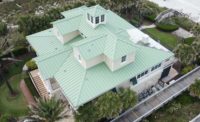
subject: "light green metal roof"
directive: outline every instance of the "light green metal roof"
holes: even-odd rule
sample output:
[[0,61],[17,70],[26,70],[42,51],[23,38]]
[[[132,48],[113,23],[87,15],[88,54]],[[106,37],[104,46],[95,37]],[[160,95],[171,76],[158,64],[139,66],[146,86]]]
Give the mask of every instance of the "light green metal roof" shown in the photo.
[[82,16],[83,15],[79,15],[75,16],[71,18],[66,18],[68,19],[64,18],[64,19],[53,22],[52,21],[53,26],[57,28],[61,34],[62,35],[64,35],[71,32],[78,30],[79,24],[81,20]]
[[106,13],[106,9],[105,9],[98,5],[94,6],[93,6],[88,9],[87,13],[91,14],[89,15],[95,17],[103,15],[107,14]]
[[[54,35],[51,28],[47,30],[28,36],[27,38],[32,47],[34,48],[38,55],[39,56],[35,59],[42,77],[46,79],[53,77],[57,80],[67,98],[75,108],[89,101],[111,89],[115,87],[121,83],[152,67],[166,59],[174,55],[173,53],[134,44],[128,39],[130,38],[126,30],[134,27],[116,14],[109,10],[106,11],[107,16],[106,24],[99,25],[95,28],[92,27],[87,23],[85,14],[89,10],[96,7],[87,7],[83,6],[66,12],[61,12],[66,18],[52,23],[55,24],[63,34],[73,31],[77,29],[83,36],[78,36],[63,45]],[[82,57],[88,60],[97,56],[103,53],[113,60],[117,59],[131,52],[135,52],[135,61],[132,63],[124,67],[113,72],[103,63],[99,64],[88,69],[84,69],[80,64],[74,57],[72,53],[72,47],[75,47],[79,49]],[[70,25],[68,22],[72,19],[75,19],[75,21],[70,21]]]
[[133,63],[118,70],[113,72],[107,67],[105,63],[98,64],[98,65],[89,69],[85,70],[79,63],[76,59],[73,58],[73,55],[70,55],[70,56],[63,65],[60,69],[55,75],[55,78],[63,89],[64,93],[68,98],[75,108],[93,99],[107,91],[110,90],[125,81],[130,79],[140,73],[163,61],[163,60],[168,58],[172,56],[173,54],[169,52],[166,52],[152,48],[141,46],[136,46],[135,44],[136,54],[135,60]]

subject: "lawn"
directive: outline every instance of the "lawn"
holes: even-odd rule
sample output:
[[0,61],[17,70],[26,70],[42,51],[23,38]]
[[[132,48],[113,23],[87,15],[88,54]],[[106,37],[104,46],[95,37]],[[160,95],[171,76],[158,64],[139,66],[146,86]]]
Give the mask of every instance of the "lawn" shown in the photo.
[[[26,61],[30,60],[31,58],[30,56],[26,56],[23,60],[23,61],[12,63],[14,64],[8,64],[6,73],[4,76],[10,83],[13,89],[17,92],[17,96],[15,97],[11,97],[9,94],[8,88],[7,87],[5,83],[4,82],[1,86],[0,84],[0,114],[4,114],[7,113],[12,115],[13,116],[17,117],[22,116],[26,116],[28,111],[27,104],[26,100],[25,100],[24,96],[19,87],[20,80],[25,77],[22,74],[22,69]],[[29,87],[33,87],[33,84],[32,86]]]
[[178,36],[172,35],[172,34],[168,32],[164,32],[159,30],[155,28],[150,28],[143,30],[144,32],[157,41],[158,41],[164,46],[170,50],[172,50],[176,47],[177,43],[180,39],[181,38],[176,37]]
[[0,113],[6,113],[10,114],[14,116],[22,116],[27,114],[27,104],[24,97],[22,92],[21,91],[19,87],[19,83],[21,79],[21,74],[16,74],[18,75],[15,75],[9,79],[9,83],[10,81],[12,88],[19,94],[15,97],[14,98],[10,97],[8,89],[5,83],[0,87],[0,99],[1,97],[0,102]]
[[[148,117],[145,119],[148,120],[150,122],[187,122],[192,119],[200,113],[200,99],[196,98],[190,96],[188,91],[185,92],[176,98],[171,102],[167,104],[163,107],[154,113],[152,114]],[[179,103],[181,104],[181,108],[180,108],[174,112],[173,113],[169,113],[169,108],[173,105],[171,104],[175,102],[175,103]]]

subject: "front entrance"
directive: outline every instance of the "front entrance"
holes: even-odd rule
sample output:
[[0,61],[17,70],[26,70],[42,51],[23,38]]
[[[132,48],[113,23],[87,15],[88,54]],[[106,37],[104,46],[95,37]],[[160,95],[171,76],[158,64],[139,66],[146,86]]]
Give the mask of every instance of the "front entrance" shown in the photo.
[[169,72],[171,68],[171,66],[170,66],[166,68],[165,68],[162,73],[161,76],[160,80],[161,79],[165,77],[168,76]]

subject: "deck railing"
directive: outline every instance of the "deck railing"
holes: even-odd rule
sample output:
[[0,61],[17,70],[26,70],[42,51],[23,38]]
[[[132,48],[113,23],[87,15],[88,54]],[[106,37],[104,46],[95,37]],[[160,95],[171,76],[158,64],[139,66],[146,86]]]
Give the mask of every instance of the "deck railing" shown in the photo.
[[[150,96],[144,100],[137,104],[132,108],[128,109],[128,110],[117,117],[110,122],[114,122],[120,118],[127,114],[131,111],[136,108],[142,104],[146,102],[151,98],[158,95],[159,94],[173,85],[174,85],[179,82],[186,78],[187,77],[191,75],[195,72],[199,70],[200,70],[200,66],[197,67],[188,73],[179,78],[173,83],[169,84],[169,85],[162,89],[158,92],[157,92],[151,96]],[[158,105],[146,113],[139,117],[135,120],[133,121],[135,122],[139,121],[145,117],[149,115],[154,111],[161,107],[162,106],[167,103],[174,98],[179,95],[188,88],[191,84],[187,85],[184,87],[179,91],[173,95],[171,96],[163,102]]]

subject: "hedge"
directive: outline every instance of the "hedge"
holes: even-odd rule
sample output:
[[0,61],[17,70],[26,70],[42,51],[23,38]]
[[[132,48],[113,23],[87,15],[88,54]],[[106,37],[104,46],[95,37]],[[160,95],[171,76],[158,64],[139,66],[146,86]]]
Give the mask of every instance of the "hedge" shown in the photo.
[[140,25],[139,21],[138,21],[134,19],[133,19],[129,22],[136,27],[139,27]]
[[169,32],[177,30],[179,27],[179,26],[175,24],[165,23],[156,23],[156,27],[161,30]]
[[189,65],[185,67],[181,70],[181,74],[184,75],[188,73],[189,72],[194,69],[194,66],[193,65]]
[[154,14],[150,15],[146,15],[143,17],[147,20],[152,21],[150,22],[155,22],[156,15]]
[[26,79],[25,77],[24,80],[31,93],[34,97],[39,97],[39,95],[36,89],[31,80],[29,76],[27,75]]
[[184,43],[189,45],[193,44],[192,43],[195,39],[195,37],[191,37],[184,39]]
[[30,61],[26,62],[26,66],[27,66],[29,71],[32,70],[37,69],[37,66],[34,60],[30,59],[32,60],[28,60]]

